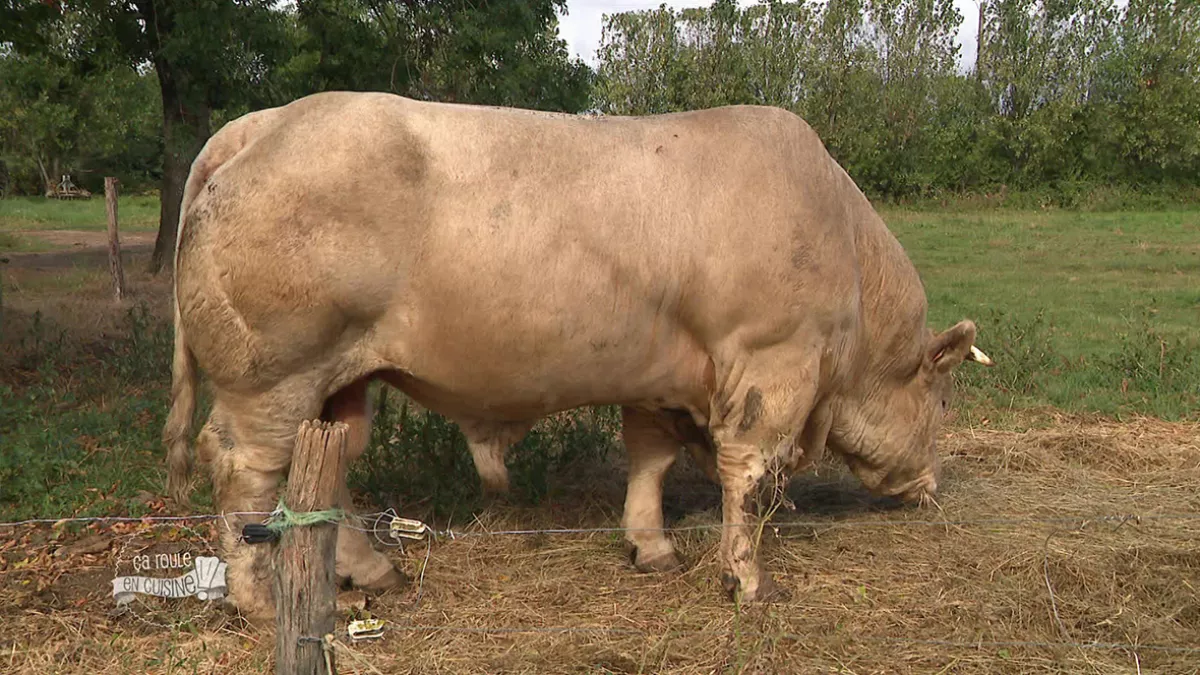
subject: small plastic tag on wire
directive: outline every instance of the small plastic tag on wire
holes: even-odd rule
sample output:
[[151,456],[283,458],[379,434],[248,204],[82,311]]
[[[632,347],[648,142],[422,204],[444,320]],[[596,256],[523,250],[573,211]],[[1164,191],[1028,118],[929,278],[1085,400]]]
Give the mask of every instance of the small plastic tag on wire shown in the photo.
[[364,620],[355,620],[350,622],[347,629],[348,636],[354,641],[370,639],[377,639],[383,636],[385,622],[381,619],[366,619]]
[[391,537],[397,540],[403,539],[418,540],[425,539],[431,532],[430,528],[424,523],[418,520],[396,517],[394,517],[389,524],[389,533]]

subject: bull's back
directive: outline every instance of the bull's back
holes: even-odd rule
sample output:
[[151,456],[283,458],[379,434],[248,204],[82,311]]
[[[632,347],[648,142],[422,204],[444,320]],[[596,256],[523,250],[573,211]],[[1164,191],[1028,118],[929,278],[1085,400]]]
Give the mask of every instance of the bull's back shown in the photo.
[[[306,98],[280,110],[276,123],[217,181],[210,193],[224,214],[210,223],[210,244],[233,272],[222,279],[247,322],[286,345],[302,324],[318,325],[305,347],[317,350],[357,326],[377,337],[370,347],[382,359],[456,394],[497,400],[523,393],[569,407],[582,398],[624,399],[652,389],[686,388],[708,351],[744,332],[786,333],[808,319],[790,298],[825,260],[840,258],[850,244],[835,200],[821,196],[836,177],[825,151],[799,120],[782,111],[736,108],[645,118],[587,118],[468,106],[421,103],[387,95],[329,94]],[[834,280],[846,270],[828,269],[822,275]]]

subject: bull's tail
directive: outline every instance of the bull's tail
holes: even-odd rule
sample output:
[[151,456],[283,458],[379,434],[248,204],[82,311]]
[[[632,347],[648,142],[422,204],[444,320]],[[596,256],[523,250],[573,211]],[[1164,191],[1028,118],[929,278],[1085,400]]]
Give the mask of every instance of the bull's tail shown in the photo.
[[172,371],[171,406],[163,432],[163,440],[167,448],[167,492],[178,504],[186,504],[189,499],[191,474],[194,466],[191,439],[196,403],[197,377],[197,361],[188,344],[184,328],[179,300],[180,257],[184,226],[192,203],[216,170],[252,143],[260,133],[265,123],[274,119],[274,111],[270,109],[251,113],[230,122],[207,142],[191,166],[181,203],[174,255],[173,307],[174,311],[174,347]]
[[168,494],[180,505],[189,501],[190,476],[193,468],[193,461],[190,442],[195,409],[197,384],[196,361],[188,346],[183,329],[177,298],[174,304],[174,327],[175,333],[172,372],[171,405],[164,429],[163,440],[167,447],[167,460],[168,464],[167,483]]
[[171,405],[163,433],[163,440],[167,448],[167,492],[179,505],[189,502],[190,479],[194,464],[191,445],[192,430],[196,404],[197,374],[196,360],[188,345],[183,325],[178,293],[179,265],[179,254],[185,220],[192,203],[207,179],[215,168],[211,148],[220,137],[214,136],[198,155],[191,168],[182,198],[179,221],[177,227],[173,267],[174,271],[173,298],[174,346],[172,365]]

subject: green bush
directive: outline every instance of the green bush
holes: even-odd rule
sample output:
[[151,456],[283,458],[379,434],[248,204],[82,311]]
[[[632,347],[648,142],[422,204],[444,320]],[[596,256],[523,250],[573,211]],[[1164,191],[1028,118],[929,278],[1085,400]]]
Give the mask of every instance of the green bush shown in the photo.
[[[380,508],[418,508],[438,518],[456,518],[473,512],[483,505],[481,484],[465,439],[458,427],[437,413],[421,408],[397,391],[381,386],[376,387],[377,404],[368,451],[350,468],[350,479],[355,488],[367,494]],[[506,464],[510,473],[511,499],[526,503],[538,504],[552,492],[554,475],[570,468],[605,460],[618,445],[619,411],[615,407],[574,410],[544,419],[506,453]]]

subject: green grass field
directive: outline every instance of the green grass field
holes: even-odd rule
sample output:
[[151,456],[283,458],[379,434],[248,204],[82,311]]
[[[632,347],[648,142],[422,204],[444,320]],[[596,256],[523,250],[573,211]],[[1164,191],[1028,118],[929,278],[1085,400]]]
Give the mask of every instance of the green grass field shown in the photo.
[[[40,197],[13,197],[0,199],[0,233],[15,233],[32,230],[90,230],[101,231],[106,229],[106,210],[104,197],[102,193],[87,200],[59,200]],[[119,225],[122,231],[154,231],[158,228],[160,206],[156,196],[123,196],[118,198],[118,211]]]
[[[925,210],[888,209],[882,213],[920,270],[930,299],[932,325],[939,330],[966,316],[980,324],[978,344],[998,362],[991,370],[965,363],[958,379],[957,425],[1018,426],[1036,424],[1059,411],[1117,418],[1145,414],[1175,421],[1200,417],[1200,276],[1200,209],[1110,213]],[[167,410],[171,335],[164,317],[166,283],[140,291],[158,305],[159,312],[127,314],[122,331],[101,337],[91,334],[96,312],[61,312],[57,319],[30,320],[33,310],[61,300],[104,307],[108,283],[105,270],[60,270],[38,275],[4,271],[5,305],[26,307],[23,322],[0,317],[0,503],[0,520],[33,515],[92,514],[137,510],[131,498],[142,490],[158,492],[162,474],[161,426]],[[379,420],[404,420],[402,436],[378,427],[372,465],[388,475],[356,475],[361,490],[377,495],[387,484],[416,486],[420,493],[467,499],[476,478],[455,427],[396,408]],[[70,202],[0,200],[0,236],[29,228],[102,227],[102,201]],[[577,435],[579,448],[555,441],[550,433],[535,434],[513,455],[516,485],[531,499],[546,493],[545,471],[555,463],[537,458],[550,447],[555,458],[590,454],[598,432],[590,428]],[[123,212],[147,225],[158,215],[152,202],[135,198]],[[610,427],[603,414],[595,424]]]
[[1200,344],[1200,209],[1147,212],[1091,213],[1055,211],[957,213],[953,212],[889,210],[882,214],[919,269],[926,286],[932,323],[939,329],[967,316],[980,326],[978,343],[999,362],[993,370],[965,369],[961,389],[1002,408],[1050,406],[1073,412],[1092,412],[1113,416],[1133,412],[1173,419],[1196,416],[1200,402],[1200,360],[1194,354]]

